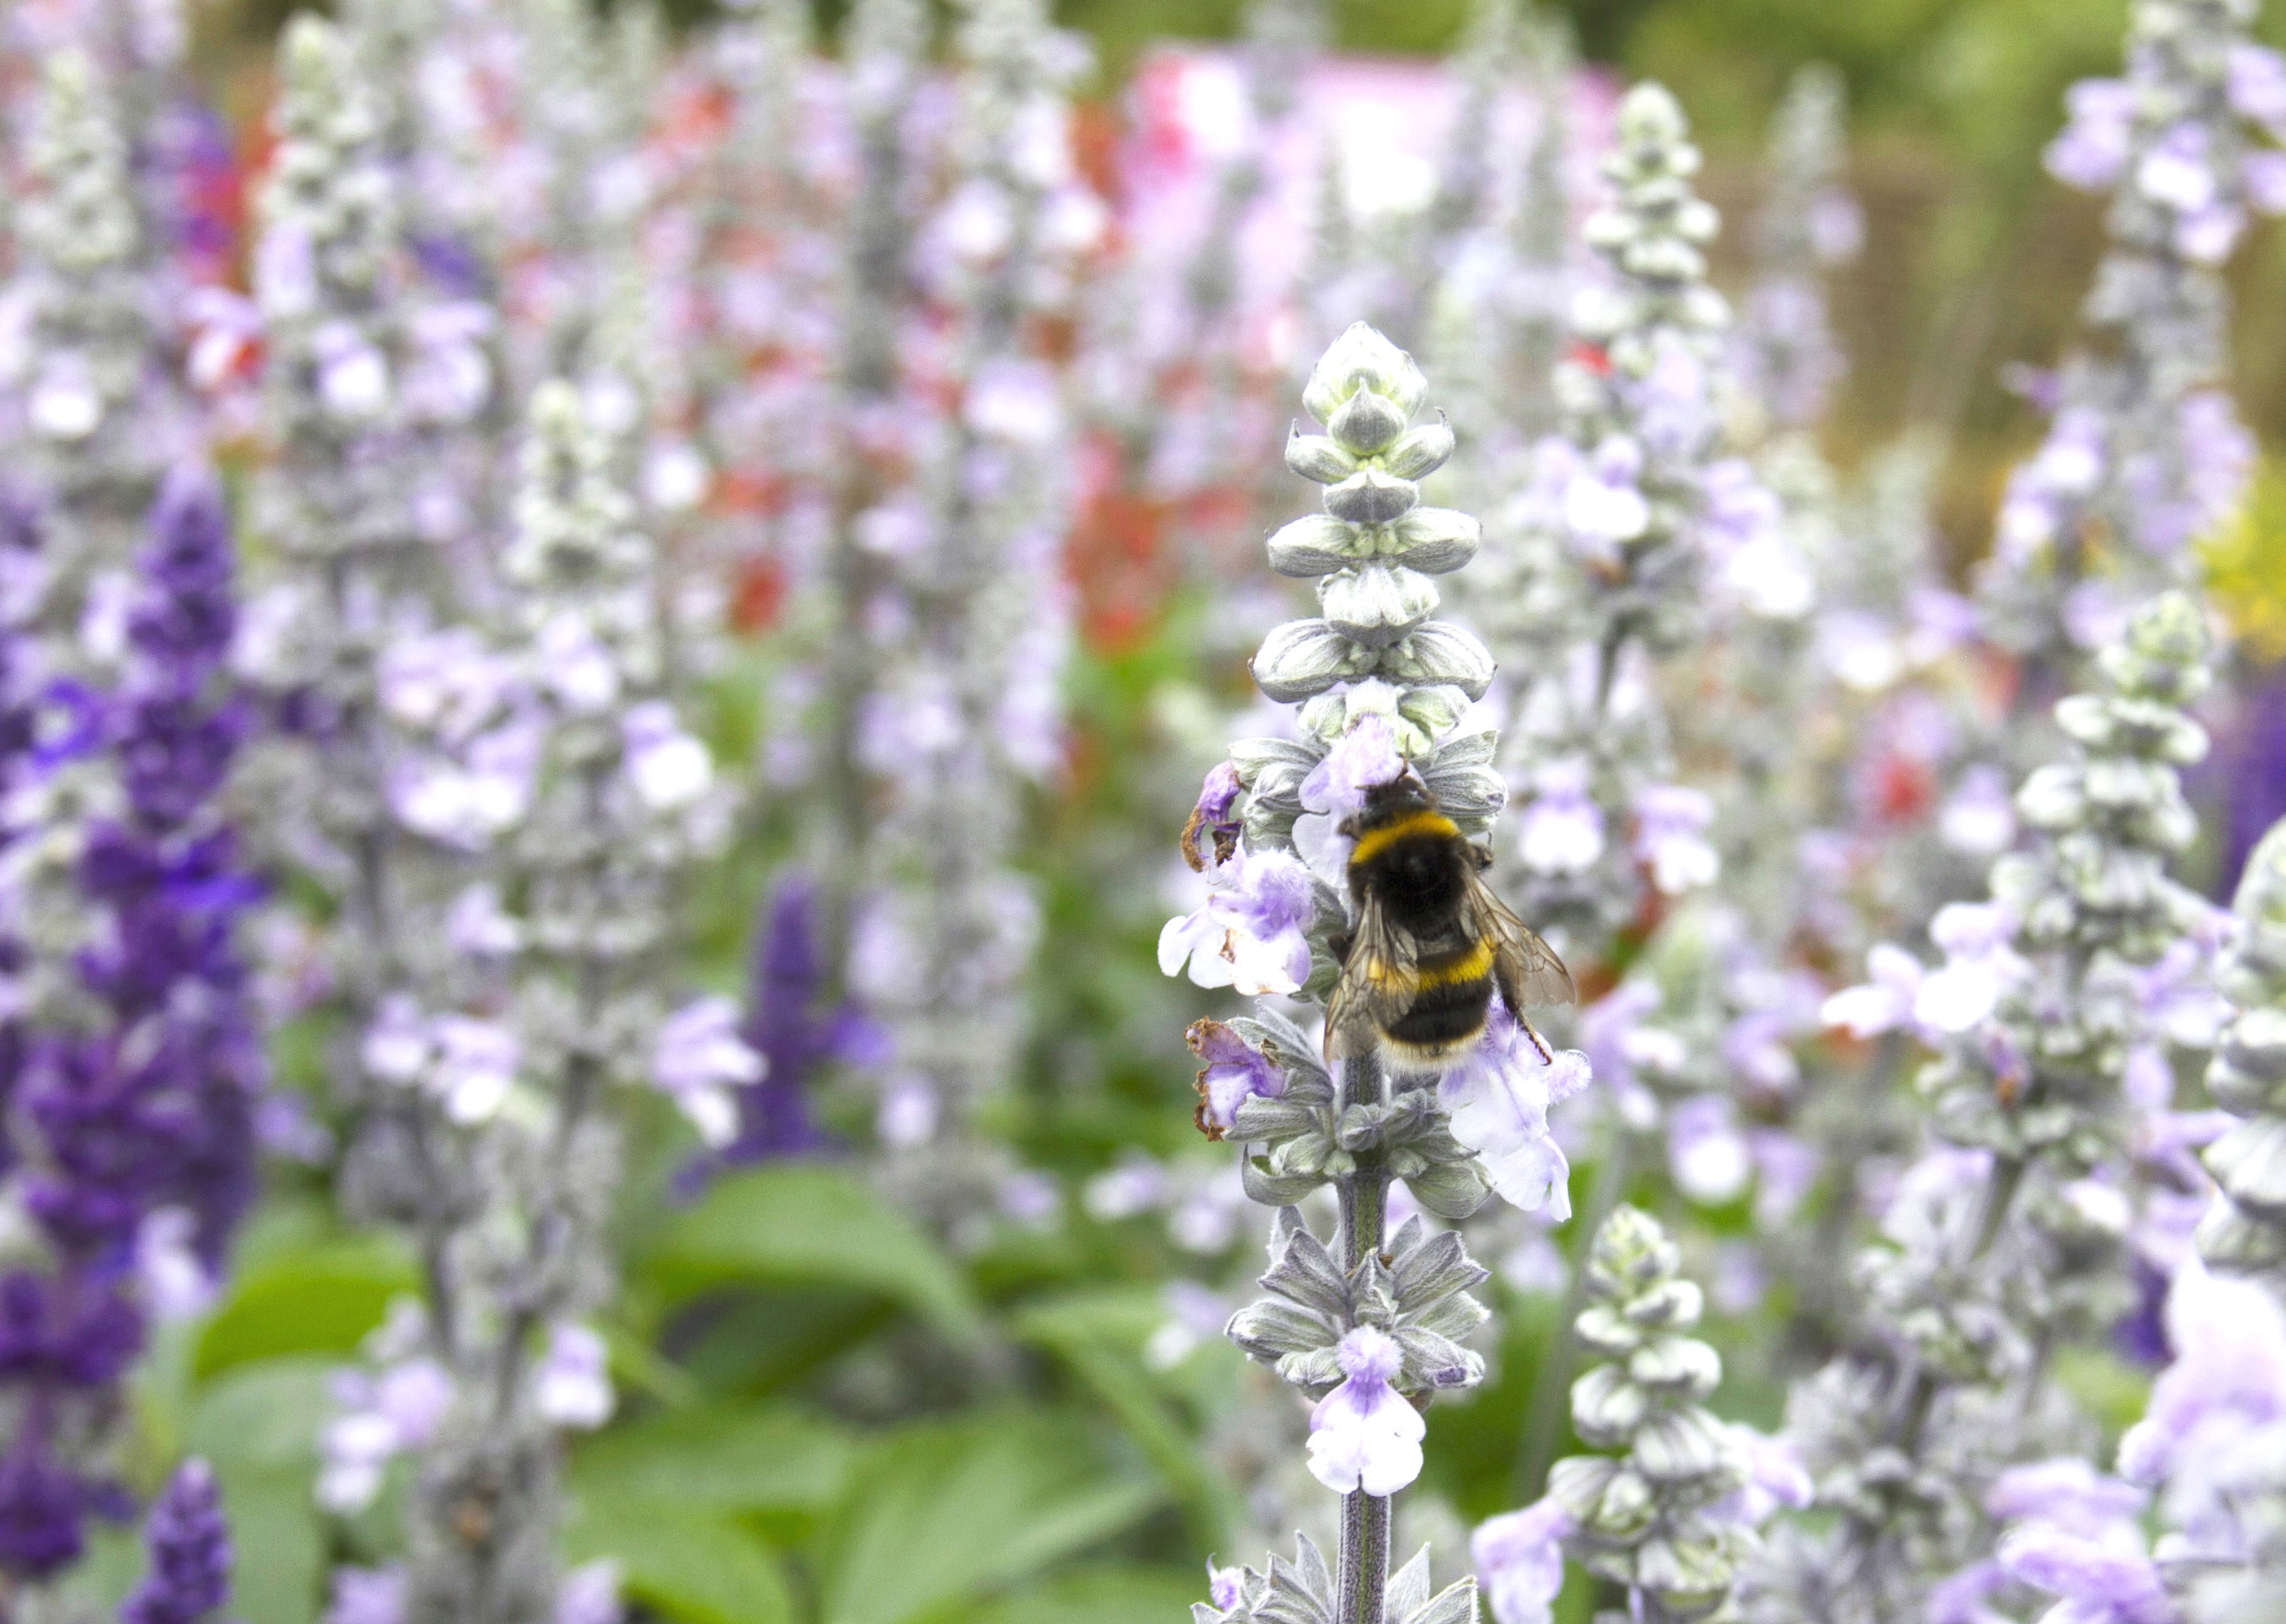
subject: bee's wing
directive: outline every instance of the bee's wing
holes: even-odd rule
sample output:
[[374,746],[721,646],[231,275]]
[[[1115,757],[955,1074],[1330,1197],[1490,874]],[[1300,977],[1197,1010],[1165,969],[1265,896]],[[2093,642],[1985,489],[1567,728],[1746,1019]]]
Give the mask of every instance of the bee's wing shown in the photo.
[[1413,975],[1418,958],[1417,944],[1410,934],[1393,926],[1374,895],[1368,891],[1341,977],[1328,1005],[1328,1050],[1334,1058],[1366,1053],[1373,1048],[1380,1029],[1411,1010],[1417,990]]
[[1469,875],[1464,908],[1473,938],[1491,940],[1494,947],[1494,978],[1504,1002],[1520,1021],[1527,1008],[1571,1005],[1578,997],[1571,975],[1557,953],[1494,894],[1478,875]]

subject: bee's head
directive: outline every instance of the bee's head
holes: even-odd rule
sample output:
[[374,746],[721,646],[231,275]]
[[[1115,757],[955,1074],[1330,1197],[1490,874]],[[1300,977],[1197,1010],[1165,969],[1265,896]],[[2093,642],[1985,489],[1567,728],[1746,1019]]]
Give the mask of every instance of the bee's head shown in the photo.
[[1365,803],[1353,822],[1359,829],[1368,829],[1433,807],[1434,802],[1422,779],[1409,768],[1396,779],[1367,788]]

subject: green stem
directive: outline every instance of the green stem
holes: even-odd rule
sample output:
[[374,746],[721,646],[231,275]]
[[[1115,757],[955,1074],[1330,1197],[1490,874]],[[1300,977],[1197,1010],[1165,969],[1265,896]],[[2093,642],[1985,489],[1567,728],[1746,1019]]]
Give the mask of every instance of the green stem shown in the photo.
[[[1358,1490],[1344,1496],[1341,1518],[1335,1624],[1383,1624],[1390,1554],[1391,1501]],[[1355,1171],[1336,1183],[1341,1223],[1337,1242],[1345,1268],[1352,1270],[1383,1245],[1388,1175],[1377,1152],[1360,1157]],[[1341,1079],[1341,1104],[1379,1103],[1385,1085],[1377,1055],[1347,1059]]]
[[1573,1323],[1585,1306],[1586,1265],[1595,1235],[1620,1200],[1631,1173],[1633,1138],[1623,1123],[1614,1123],[1614,1139],[1598,1169],[1586,1210],[1576,1225],[1564,1302],[1535,1373],[1526,1431],[1513,1484],[1519,1503],[1529,1503],[1540,1498],[1561,1436],[1578,1350]]

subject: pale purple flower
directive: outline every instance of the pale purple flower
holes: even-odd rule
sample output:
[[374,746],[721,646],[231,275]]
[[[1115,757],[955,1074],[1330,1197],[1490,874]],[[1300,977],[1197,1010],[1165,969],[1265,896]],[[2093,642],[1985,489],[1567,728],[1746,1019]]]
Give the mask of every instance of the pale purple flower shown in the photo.
[[1986,1604],[2009,1583],[2008,1576],[1995,1561],[1987,1560],[1975,1564],[1931,1588],[1925,1606],[1926,1624],[2014,1624],[2014,1620]]
[[2273,216],[2286,212],[2286,153],[2265,150],[2247,153],[2242,160],[2241,178],[2251,204],[2264,213]]
[[1712,883],[1720,871],[1720,857],[1706,837],[1714,820],[1713,800],[1704,791],[1672,784],[1650,786],[1638,793],[1634,805],[1636,825],[1633,849],[1638,859],[1649,866],[1657,890],[1670,896]]
[[741,1016],[735,1002],[714,995],[693,1000],[663,1022],[654,1045],[652,1079],[695,1125],[709,1146],[719,1147],[736,1137],[738,1123],[735,1089],[760,1081],[767,1071],[764,1058],[740,1036]]
[[445,923],[446,941],[455,953],[476,959],[498,958],[519,951],[524,937],[523,924],[502,908],[499,889],[492,884],[480,882],[464,888],[448,910]]
[[1238,1606],[1242,1597],[1243,1570],[1236,1567],[1217,1568],[1211,1557],[1206,1563],[1210,1604],[1219,1611],[1227,1612]]
[[1489,1013],[1486,1034],[1476,1048],[1441,1078],[1438,1092],[1455,1139],[1478,1155],[1494,1191],[1516,1207],[1531,1211],[1545,1206],[1558,1220],[1569,1217],[1568,1163],[1549,1131],[1548,1109],[1583,1090],[1592,1078],[1588,1056],[1577,1051],[1562,1051],[1545,1060],[1515,1016],[1496,1002]]
[[1657,1101],[1639,1079],[1639,1072],[1667,1079],[1680,1075],[1689,1056],[1680,1037],[1666,1029],[1647,1023],[1644,1018],[1661,1007],[1661,994],[1655,982],[1639,978],[1626,981],[1582,1013],[1578,1031],[1595,1076],[1602,1077],[1632,1125],[1647,1126],[1656,1119]]
[[2165,1316],[2168,1339],[2178,1356],[2153,1384],[2145,1415],[2121,1439],[2118,1470],[2130,1482],[2159,1486],[2243,1436],[2286,1419],[2286,1318],[2274,1297],[2256,1281],[2211,1275],[2195,1255],[2185,1257],[2170,1290]]
[[625,1614],[619,1565],[614,1562],[607,1559],[584,1564],[564,1574],[558,1586],[553,1624],[619,1624]]
[[402,992],[384,997],[360,1044],[360,1060],[367,1073],[378,1080],[403,1086],[416,1083],[426,1068],[433,1052],[433,1041],[427,1021],[415,1000]]
[[2077,1534],[2042,1523],[2011,1531],[2000,1540],[1997,1554],[2001,1569],[2016,1581],[2059,1595],[2063,1600],[2043,1619],[2043,1624],[2175,1624],[2177,1614],[2139,1532],[2131,1525],[2117,1525],[2098,1538]]
[[891,1078],[885,1086],[876,1115],[876,1135],[886,1146],[910,1147],[925,1143],[934,1137],[942,1114],[942,1103],[937,1092],[926,1078],[914,1073],[904,1073]]
[[1987,762],[1967,767],[1951,793],[1938,810],[1938,835],[1948,847],[1972,856],[1990,858],[2006,849],[2014,840],[2017,827],[2015,813],[2006,775],[1998,768]]
[[971,380],[962,403],[963,416],[979,435],[1036,449],[1052,444],[1062,430],[1063,414],[1056,377],[1044,363],[1027,358],[1001,355],[984,363]]
[[1347,1331],[1336,1346],[1336,1358],[1346,1378],[1316,1404],[1312,1412],[1308,1455],[1311,1473],[1328,1489],[1342,1494],[1360,1490],[1370,1495],[1385,1498],[1415,1481],[1422,1468],[1425,1423],[1419,1410],[1391,1384],[1403,1363],[1403,1352],[1393,1338],[1368,1326]]
[[1234,1127],[1237,1109],[1247,1099],[1258,1095],[1274,1098],[1284,1095],[1287,1086],[1286,1076],[1231,1027],[1218,1021],[1202,1021],[1194,1023],[1186,1037],[1202,1064],[1196,1084],[1199,1095],[1197,1123],[1212,1138],[1219,1138]]
[[1171,976],[1186,970],[1194,984],[1210,988],[1229,986],[1249,996],[1295,993],[1310,974],[1310,948],[1305,932],[1317,911],[1311,875],[1298,857],[1277,849],[1257,850],[1241,844],[1227,862],[1212,864],[1203,871],[1211,894],[1203,908],[1168,921],[1158,942],[1158,961],[1163,973]]
[[1223,861],[1236,844],[1242,824],[1234,813],[1243,787],[1235,765],[1226,760],[1209,771],[1181,839],[1182,848],[1194,869],[1202,870],[1211,863]]
[[1637,485],[1644,467],[1641,447],[1627,436],[1612,435],[1600,443],[1590,454],[1583,456],[1566,441],[1550,438],[1541,448],[1543,478],[1552,477],[1558,490],[1562,519],[1578,553],[1590,560],[1615,560],[1620,544],[1643,536],[1651,524],[1651,508]]
[[516,1033],[506,1024],[457,1013],[438,1016],[430,1026],[435,1055],[425,1086],[438,1099],[448,1119],[465,1127],[492,1119],[505,1103],[522,1059]]
[[713,472],[701,451],[685,440],[672,440],[654,445],[646,454],[641,480],[645,499],[653,509],[677,514],[695,508],[705,498],[713,483]]
[[388,404],[390,384],[387,364],[379,349],[351,320],[336,319],[321,324],[311,335],[311,350],[318,367],[318,394],[329,414],[346,422],[360,422],[376,416]]
[[1792,1092],[1800,1082],[1800,1068],[1790,1042],[1802,1029],[1793,1011],[1785,1007],[1750,1008],[1734,1019],[1724,1030],[1721,1044],[1722,1057],[1742,1081],[1764,1095],[1782,1095]]
[[2232,106],[2243,116],[2267,128],[2273,134],[2286,139],[2286,57],[2268,47],[2242,41],[2231,45],[2227,63],[2227,90]]
[[2101,1473],[2088,1461],[2076,1456],[2065,1456],[2010,1468],[2001,1473],[1986,1494],[1984,1504],[1990,1516],[2005,1523],[2039,1521],[2082,1536],[2097,1536],[2121,1522],[2132,1523],[2141,1513],[2149,1497],[2143,1489]]
[[485,343],[498,323],[493,311],[485,304],[468,301],[423,306],[414,311],[406,326],[411,349],[399,396],[407,414],[417,420],[446,426],[469,422],[480,412],[493,393],[493,367]]
[[1164,1165],[1144,1151],[1130,1150],[1111,1168],[1090,1179],[1083,1191],[1082,1204],[1090,1216],[1101,1222],[1118,1222],[1160,1208],[1169,1197],[1173,1185]]
[[147,1213],[137,1229],[133,1265],[152,1317],[163,1324],[195,1318],[211,1305],[217,1293],[217,1283],[195,1249],[197,1217],[186,1208],[173,1205]]
[[1796,1511],[1808,1510],[1816,1496],[1813,1482],[1793,1444],[1783,1437],[1767,1435],[1745,1423],[1730,1423],[1725,1430],[1729,1441],[1746,1468],[1746,1480],[1726,1508],[1735,1521],[1757,1528],[1781,1507]]
[[2080,81],[2067,91],[2068,125],[2046,150],[2046,162],[2049,172],[2066,184],[2086,192],[2101,192],[2112,186],[2123,174],[2131,154],[2136,104],[2134,89],[2122,80],[2100,78]]
[[345,1412],[327,1424],[319,1438],[320,1470],[316,1493],[319,1503],[332,1511],[354,1512],[371,1503],[379,1492],[385,1470],[393,1456],[427,1443],[452,1401],[453,1389],[445,1370],[432,1360],[419,1358],[397,1364],[373,1378],[353,1374],[339,1383]]
[[552,1327],[547,1352],[533,1371],[533,1402],[540,1417],[559,1427],[591,1430],[604,1424],[614,1409],[614,1399],[609,1377],[607,1348],[600,1336],[584,1326],[565,1322]]
[[1947,955],[1944,966],[1924,978],[1914,997],[1914,1020],[1919,1027],[1946,1035],[1966,1032],[1990,1016],[2005,992],[2022,983],[2030,966],[2011,946],[2016,922],[2000,904],[1957,903],[1941,909],[1929,926],[1930,939]]
[[1758,1226],[1775,1230],[1786,1224],[1815,1186],[1822,1167],[1817,1149],[1793,1134],[1779,1129],[1765,1128],[1751,1131],[1747,1139],[1758,1178],[1754,1215]]
[[322,1624],[406,1624],[407,1578],[402,1566],[394,1564],[371,1568],[343,1565],[333,1569],[331,1599]]
[[1584,872],[1602,855],[1606,845],[1604,815],[1588,792],[1588,765],[1573,758],[1545,764],[1533,776],[1533,793],[1519,818],[1518,851],[1525,866],[1534,873],[1565,875]]
[[601,712],[617,702],[621,687],[619,663],[582,617],[567,610],[553,615],[540,627],[535,641],[538,668],[547,687],[569,711],[580,713]]
[[1470,1540],[1470,1553],[1495,1624],[1549,1624],[1552,1604],[1565,1583],[1564,1541],[1578,1531],[1573,1518],[1554,1500],[1543,1499],[1530,1506],[1491,1518],[1478,1527]]
[[297,224],[280,222],[264,231],[255,244],[252,278],[256,301],[266,318],[274,324],[280,318],[303,316],[314,310],[319,295],[313,245],[307,229]]
[[376,672],[376,690],[382,706],[392,719],[406,728],[432,734],[448,742],[465,739],[493,719],[510,692],[511,674],[508,662],[491,651],[479,634],[470,627],[457,625],[432,632],[393,637],[380,653]]
[[1394,729],[1384,716],[1367,715],[1343,735],[1303,781],[1298,794],[1305,810],[1292,831],[1295,846],[1313,874],[1337,888],[1345,883],[1346,867],[1352,840],[1339,832],[1341,824],[1364,808],[1368,790],[1397,781],[1407,766],[1398,748]]
[[2176,124],[2145,153],[2136,167],[2136,189],[2147,199],[2185,215],[2209,209],[2218,194],[2218,183],[2211,163],[2210,134],[2205,126],[2193,121]]
[[1726,1096],[1710,1093],[1695,1095],[1675,1105],[1667,1115],[1668,1167],[1678,1188],[1689,1198],[1711,1206],[1727,1203],[1743,1192],[1753,1172],[1748,1146],[1738,1127],[1735,1108]]
[[655,699],[630,706],[621,718],[625,769],[639,800],[653,811],[674,811],[694,805],[713,785],[713,761],[706,745],[682,729],[671,702]]

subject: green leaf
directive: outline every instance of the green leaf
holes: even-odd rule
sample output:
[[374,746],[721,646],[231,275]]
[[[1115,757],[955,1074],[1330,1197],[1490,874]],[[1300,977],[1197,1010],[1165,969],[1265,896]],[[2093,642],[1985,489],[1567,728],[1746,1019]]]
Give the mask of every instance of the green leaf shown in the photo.
[[311,1474],[214,1465],[236,1557],[227,1616],[244,1624],[312,1624],[323,1604],[325,1558],[323,1533],[313,1497]]
[[831,1285],[864,1289],[900,1304],[958,1341],[974,1344],[988,1336],[981,1313],[965,1279],[940,1250],[853,1173],[839,1167],[789,1164],[760,1169],[717,1181],[697,1207],[665,1226],[639,1266],[648,1284],[670,1304],[731,1285]]
[[575,1497],[566,1525],[566,1552],[573,1564],[607,1558],[618,1565],[623,1593],[662,1615],[690,1624],[792,1624],[793,1604],[776,1558],[757,1537],[729,1517],[693,1504],[687,1497],[657,1499],[614,1493]]
[[982,1605],[971,1615],[974,1624],[1071,1624],[1071,1620],[1085,1620],[1087,1624],[1171,1624],[1186,1618],[1190,1604],[1206,1598],[1204,1572],[1140,1566],[1090,1568],[1077,1571]]
[[814,1289],[762,1289],[732,1294],[709,1302],[703,1315],[695,1316],[689,1342],[678,1346],[678,1366],[700,1390],[760,1395],[787,1386],[878,1331],[898,1313],[895,1305],[873,1293]]
[[1156,1289],[1138,1288],[1076,1293],[1029,1308],[1015,1323],[1016,1335],[1052,1352],[1103,1404],[1163,1478],[1183,1508],[1194,1543],[1213,1549],[1230,1539],[1242,1525],[1231,1494],[1162,1398],[1139,1352],[1167,1315]]
[[236,1366],[283,1355],[319,1352],[349,1355],[381,1323],[391,1297],[417,1289],[414,1270],[400,1248],[377,1242],[330,1242],[308,1250],[280,1256],[246,1270],[202,1333],[193,1361],[193,1376],[208,1379]]
[[908,1429],[882,1440],[859,1465],[842,1513],[827,1538],[822,1584],[824,1624],[899,1624],[1014,1583],[1134,1524],[1164,1498],[1158,1486],[1107,1475],[1075,1430],[1038,1417],[1005,1414]]
[[782,1408],[746,1409],[706,1406],[667,1414],[605,1431],[582,1442],[574,1457],[569,1478],[573,1494],[595,1497],[650,1499],[726,1513],[761,1511],[820,1511],[840,1499],[855,1450],[845,1433],[826,1423]]
[[237,1368],[200,1389],[187,1425],[187,1453],[205,1458],[221,1473],[225,1468],[272,1472],[303,1471],[305,1489],[316,1472],[318,1434],[335,1410],[329,1384],[337,1362],[319,1356],[294,1356]]

